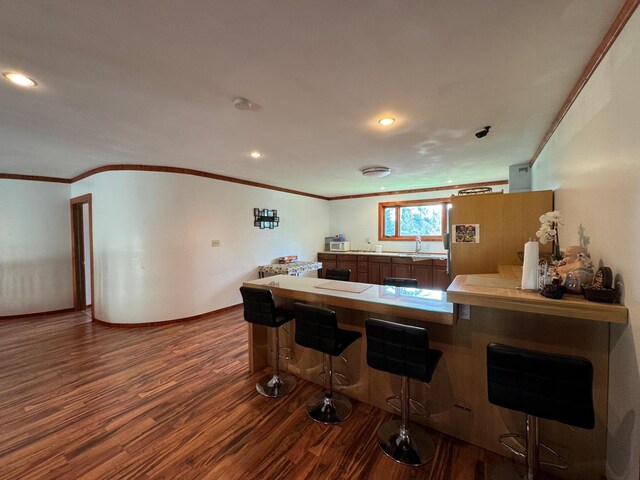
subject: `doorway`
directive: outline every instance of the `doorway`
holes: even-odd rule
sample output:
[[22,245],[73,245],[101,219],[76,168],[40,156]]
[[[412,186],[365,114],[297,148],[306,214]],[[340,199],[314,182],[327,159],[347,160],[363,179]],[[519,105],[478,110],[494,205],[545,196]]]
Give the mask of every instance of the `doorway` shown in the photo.
[[93,263],[92,218],[92,197],[90,193],[70,200],[71,213],[73,277],[74,309],[79,312],[91,307],[91,317],[94,317]]

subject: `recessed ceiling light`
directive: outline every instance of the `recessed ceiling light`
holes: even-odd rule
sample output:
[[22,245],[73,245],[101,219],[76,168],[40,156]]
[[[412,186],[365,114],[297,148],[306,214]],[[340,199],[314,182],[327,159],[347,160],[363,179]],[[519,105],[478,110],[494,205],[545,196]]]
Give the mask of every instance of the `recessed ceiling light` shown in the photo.
[[391,117],[384,117],[380,119],[379,118],[378,122],[380,125],[387,126],[391,125],[396,121],[395,118]]
[[250,154],[251,157],[257,159],[262,157],[262,154],[260,152],[256,151],[252,151]]
[[13,83],[19,86],[26,87],[32,87],[37,86],[37,82],[34,80],[22,74],[13,72],[3,72],[3,76],[8,80]]
[[380,187],[380,190],[385,190],[385,187]]
[[448,185],[449,184],[453,183],[453,180],[447,180]]

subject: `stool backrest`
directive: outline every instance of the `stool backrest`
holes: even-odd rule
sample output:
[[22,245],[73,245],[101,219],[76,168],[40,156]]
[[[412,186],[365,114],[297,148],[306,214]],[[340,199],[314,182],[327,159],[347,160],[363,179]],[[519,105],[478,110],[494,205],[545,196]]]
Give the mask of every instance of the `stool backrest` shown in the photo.
[[336,315],[334,311],[321,307],[299,303],[294,303],[295,329],[295,340],[299,345],[319,351],[331,355],[335,355],[339,348],[339,335]]
[[248,322],[272,327],[276,325],[276,311],[274,299],[271,291],[267,289],[247,287],[243,286],[240,290],[243,299],[244,313],[244,319]]
[[367,319],[365,324],[367,339],[367,363],[370,367],[383,371],[420,380],[426,382],[430,382],[435,365],[432,365],[429,344],[428,332],[424,328],[375,319]]
[[383,285],[389,286],[411,288],[417,288],[418,284],[417,279],[408,278],[390,277],[384,277]]
[[340,269],[328,268],[325,275],[325,279],[332,280],[349,281],[350,277],[351,269]]
[[592,393],[593,369],[591,362],[581,357],[553,354],[523,349],[505,345],[492,343],[487,346],[487,366],[489,402],[499,406],[542,418],[554,420],[570,425],[588,429],[594,428],[595,423]]

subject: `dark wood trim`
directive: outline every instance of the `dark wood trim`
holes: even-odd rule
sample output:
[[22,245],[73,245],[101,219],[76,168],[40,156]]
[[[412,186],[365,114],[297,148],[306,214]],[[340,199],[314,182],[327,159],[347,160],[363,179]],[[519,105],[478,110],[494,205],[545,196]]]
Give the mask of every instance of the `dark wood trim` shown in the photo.
[[88,204],[89,220],[88,222],[89,226],[90,262],[91,278],[91,304],[83,306],[86,308],[90,307],[92,318],[94,315],[94,311],[95,299],[94,295],[95,289],[94,285],[95,281],[94,268],[94,247],[93,238],[92,215],[92,194],[86,194],[70,199],[71,224],[72,252],[73,291],[73,299],[74,309],[78,310],[78,297],[75,267],[76,260],[75,255],[76,248],[74,230],[74,206],[80,204]]
[[23,180],[41,181],[71,184],[96,174],[111,171],[145,171],[167,173],[173,173],[190,175],[271,190],[329,201],[380,196],[420,193],[467,188],[481,187],[508,184],[508,180],[501,180],[495,181],[422,188],[416,189],[401,190],[332,197],[328,197],[251,181],[197,170],[177,167],[144,165],[133,165],[123,164],[121,165],[109,165],[96,168],[69,179],[52,177],[10,174],[0,174],[0,178]]
[[98,173],[109,171],[144,171],[168,173],[174,173],[197,176],[222,181],[278,191],[298,195],[325,200],[328,200],[328,197],[308,193],[247,180],[186,168],[165,166],[141,165],[134,165],[125,164],[121,165],[109,165],[92,169],[69,180],[73,183]]
[[195,320],[230,311],[240,308],[244,304],[240,303],[212,311],[187,317],[162,321],[139,323],[114,323],[101,320],[92,315],[92,320],[97,323],[111,327],[126,328],[153,327],[168,325],[182,322]]
[[532,167],[542,151],[589,80],[618,37],[620,33],[640,3],[640,0],[627,0],[623,6],[582,72],[578,80],[571,91],[551,124],[545,134],[529,162]]
[[363,194],[340,196],[327,198],[330,201],[363,198],[370,197],[396,195],[432,192],[436,191],[453,190],[468,188],[482,187],[508,184],[508,180],[498,180],[496,181],[484,182],[443,186],[414,189],[379,192]]
[[[440,236],[421,236],[421,241],[441,241],[447,230],[447,226],[445,221],[446,217],[447,204],[452,202],[450,197],[445,197],[441,198],[422,199],[388,202],[378,202],[378,241],[412,241],[417,237],[413,236],[399,236],[400,221],[399,208],[406,206],[421,205],[440,204],[442,209],[442,214],[443,222]],[[395,236],[389,237],[384,235],[384,208],[395,207],[396,213]]]
[[37,181],[55,183],[61,183],[68,184],[72,183],[70,179],[55,177],[46,176],[24,175],[18,174],[0,173],[0,179],[22,180],[29,181]]
[[30,317],[39,317],[57,315],[71,313],[75,312],[75,308],[68,308],[64,309],[34,313],[20,314],[16,315],[0,316],[0,320],[8,320],[25,318]]

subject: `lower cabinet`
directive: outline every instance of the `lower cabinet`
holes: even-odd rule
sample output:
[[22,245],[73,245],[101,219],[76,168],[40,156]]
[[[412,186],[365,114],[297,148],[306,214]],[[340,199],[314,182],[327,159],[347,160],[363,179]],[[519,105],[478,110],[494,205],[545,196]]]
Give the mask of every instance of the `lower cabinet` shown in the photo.
[[418,288],[422,288],[429,289],[433,288],[432,259],[415,261],[411,258],[396,258],[392,257],[392,269],[393,277],[408,278],[416,279],[418,283]]
[[450,281],[449,275],[446,268],[446,260],[433,260],[433,288],[444,291],[449,287]]
[[340,255],[337,259],[337,268],[339,269],[350,270],[350,274],[349,279],[351,281],[357,281],[357,265],[356,256],[352,255]]
[[318,260],[324,264],[318,277],[325,278],[327,268],[351,269],[350,280],[356,282],[376,284],[383,284],[385,277],[415,278],[418,282],[418,287],[427,289],[446,290],[450,283],[446,268],[446,260],[428,259],[415,261],[409,257],[344,254],[338,254],[318,253]]
[[337,263],[336,254],[326,254],[318,253],[317,257],[319,262],[322,262],[322,270],[318,272],[320,278],[326,278],[326,270],[329,268],[337,268]]
[[369,259],[369,283],[376,284],[383,284],[384,278],[392,276],[392,272],[391,257],[379,256],[370,256]]

